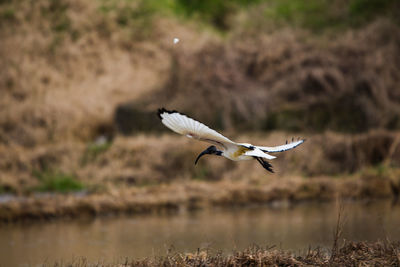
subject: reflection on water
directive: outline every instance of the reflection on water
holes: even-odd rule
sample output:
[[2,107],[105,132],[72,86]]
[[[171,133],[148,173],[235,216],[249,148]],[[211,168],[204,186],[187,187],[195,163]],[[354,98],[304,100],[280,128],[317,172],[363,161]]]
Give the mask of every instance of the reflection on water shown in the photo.
[[[306,250],[310,244],[313,247],[319,246],[330,247],[337,218],[338,205],[334,203],[307,203],[288,208],[255,207],[230,210],[209,210],[170,216],[143,216],[96,219],[89,221],[38,223],[19,225],[0,225],[0,266],[23,266],[24,264],[51,263],[57,260],[70,261],[84,255],[91,261],[99,261],[114,262],[123,258],[139,258],[164,254],[172,246],[176,252],[193,252],[200,248],[210,247],[214,250],[222,250],[228,253],[235,249],[245,248],[252,244],[263,246],[274,245],[297,252]],[[400,240],[400,206],[391,205],[390,201],[379,201],[368,204],[356,203],[345,203],[344,217],[345,221],[343,237],[348,240],[375,240],[388,238],[392,240]]]

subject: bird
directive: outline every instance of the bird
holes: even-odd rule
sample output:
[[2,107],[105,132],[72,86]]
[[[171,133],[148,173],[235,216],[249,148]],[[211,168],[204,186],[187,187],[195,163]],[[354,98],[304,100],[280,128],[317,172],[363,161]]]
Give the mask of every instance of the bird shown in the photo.
[[222,156],[233,161],[239,161],[256,159],[260,163],[263,168],[272,173],[274,173],[272,166],[267,160],[275,159],[277,157],[267,153],[283,152],[294,148],[303,143],[306,139],[298,139],[295,141],[293,137],[291,142],[282,145],[270,147],[264,146],[257,146],[247,143],[239,143],[232,141],[226,137],[202,123],[195,120],[182,113],[175,110],[170,111],[164,108],[160,108],[157,113],[159,118],[164,125],[176,133],[201,141],[211,143],[212,145],[198,155],[195,161],[195,166],[201,157],[208,154],[211,155]]

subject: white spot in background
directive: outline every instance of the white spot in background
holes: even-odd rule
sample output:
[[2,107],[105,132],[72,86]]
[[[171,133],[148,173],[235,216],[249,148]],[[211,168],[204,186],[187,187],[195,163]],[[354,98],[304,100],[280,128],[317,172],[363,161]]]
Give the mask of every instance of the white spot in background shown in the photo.
[[102,135],[100,136],[98,136],[94,142],[96,145],[103,145],[107,143],[107,141],[108,141],[106,136]]
[[177,44],[180,40],[178,38],[174,38],[173,41],[174,44]]

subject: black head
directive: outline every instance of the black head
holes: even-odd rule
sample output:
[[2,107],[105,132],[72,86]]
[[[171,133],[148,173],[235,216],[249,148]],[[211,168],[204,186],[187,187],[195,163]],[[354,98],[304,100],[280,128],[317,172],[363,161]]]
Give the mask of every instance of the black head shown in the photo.
[[203,155],[208,154],[214,154],[220,156],[222,153],[222,151],[216,150],[218,149],[214,146],[211,146],[209,147],[205,150],[199,154],[195,162],[196,165],[198,161]]

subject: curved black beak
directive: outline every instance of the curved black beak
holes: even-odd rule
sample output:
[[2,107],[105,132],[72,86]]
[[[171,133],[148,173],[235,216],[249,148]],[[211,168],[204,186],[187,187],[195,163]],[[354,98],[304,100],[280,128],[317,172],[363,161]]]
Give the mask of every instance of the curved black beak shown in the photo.
[[195,161],[195,165],[196,165],[199,159],[204,155],[208,154],[212,154],[221,155],[221,152],[217,150],[215,146],[211,146],[209,147],[198,155],[197,159]]
[[195,161],[195,165],[196,165],[198,161],[202,156],[206,154],[210,154],[208,151],[208,149],[204,151],[199,154]]

